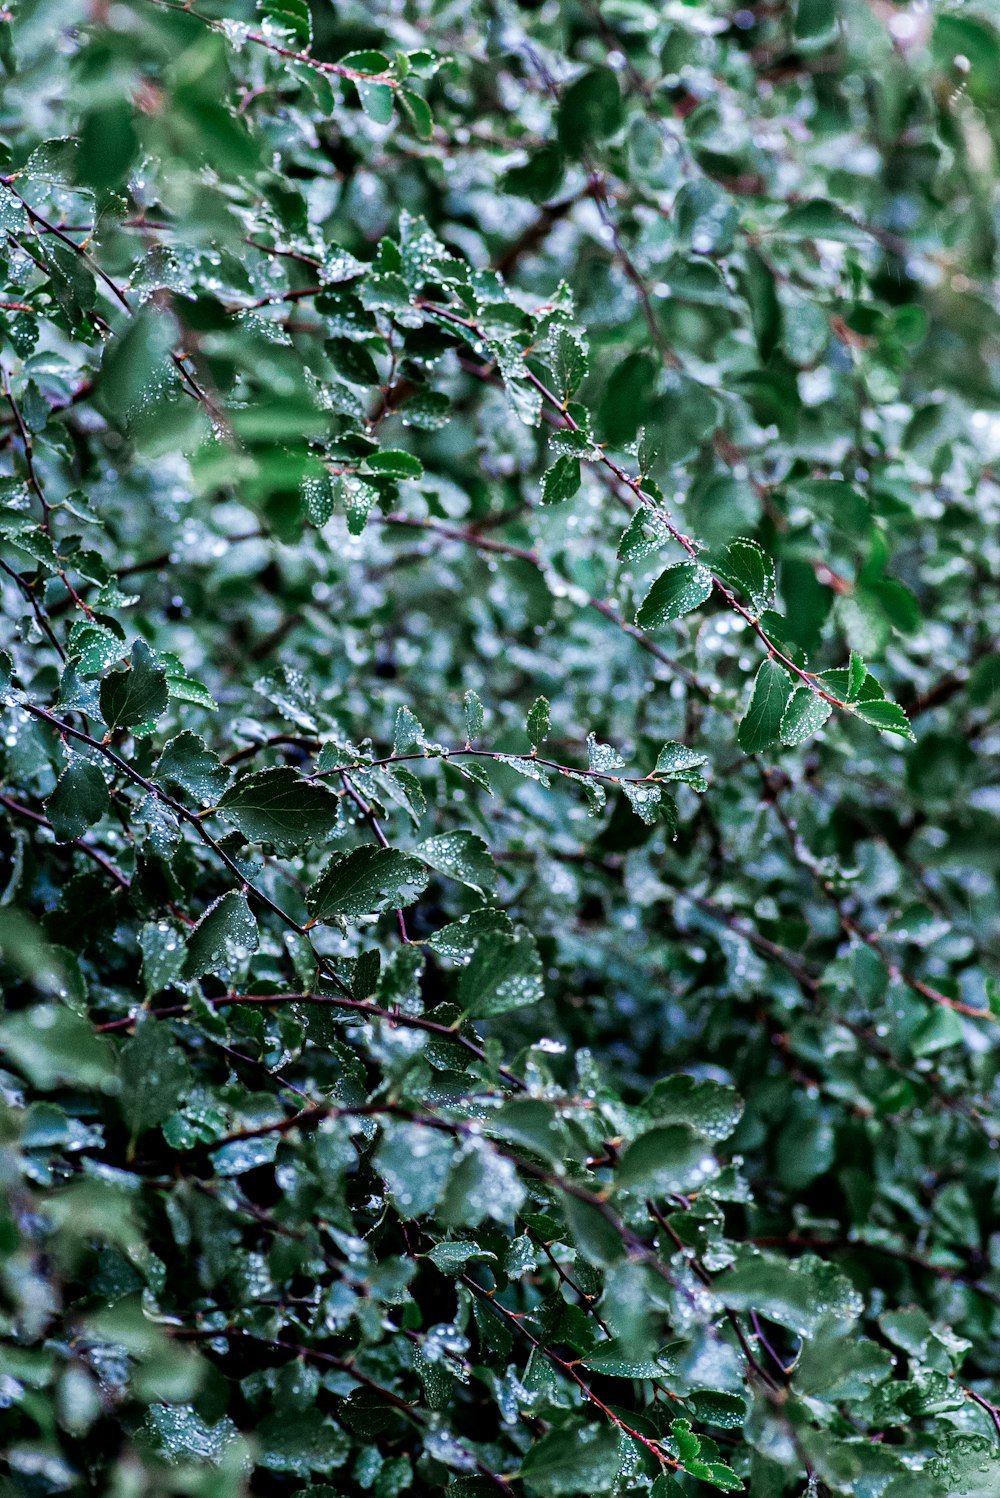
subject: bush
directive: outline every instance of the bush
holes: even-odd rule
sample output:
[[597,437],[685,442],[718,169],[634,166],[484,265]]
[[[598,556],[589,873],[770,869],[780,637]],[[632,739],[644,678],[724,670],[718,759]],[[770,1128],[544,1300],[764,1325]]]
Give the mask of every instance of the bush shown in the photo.
[[997,986],[997,750],[1000,401],[996,234],[1000,43],[986,5],[657,5],[644,0],[264,1],[22,0],[0,19],[3,265],[0,562],[4,617],[0,943],[2,947],[1,1494],[391,1495],[846,1495],[910,1498],[1000,1494]]

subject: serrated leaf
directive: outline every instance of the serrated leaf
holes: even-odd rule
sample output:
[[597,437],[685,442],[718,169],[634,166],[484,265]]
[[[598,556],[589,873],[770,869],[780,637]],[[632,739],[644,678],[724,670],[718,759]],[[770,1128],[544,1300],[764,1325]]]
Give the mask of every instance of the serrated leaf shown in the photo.
[[908,718],[902,708],[897,704],[887,700],[876,699],[869,701],[859,701],[852,706],[855,715],[875,728],[898,735],[915,742],[915,737]]
[[55,788],[45,803],[45,809],[58,841],[69,842],[81,837],[84,832],[101,819],[111,805],[106,782],[99,768],[86,760],[75,758],[61,776]]
[[212,973],[220,976],[229,974],[257,950],[259,939],[256,921],[243,894],[230,890],[210,906],[188,937],[186,957],[183,972],[186,977],[193,978]]
[[414,856],[436,871],[467,886],[486,898],[495,892],[497,872],[488,848],[482,838],[470,831],[461,830],[437,835],[422,842],[413,849]]
[[739,537],[711,559],[709,564],[713,573],[729,587],[734,588],[748,600],[754,615],[758,616],[772,604],[775,588],[774,562],[755,541]]
[[421,723],[407,706],[403,705],[398,708],[395,720],[393,738],[393,755],[405,755],[424,739],[424,730]]
[[122,659],[128,647],[110,629],[88,620],[76,622],[70,632],[67,651],[68,656],[74,660],[81,675],[99,675]]
[[669,567],[654,581],[639,607],[636,616],[636,623],[640,628],[648,629],[680,617],[696,608],[708,599],[713,589],[712,575],[703,564],[692,562],[680,562]]
[[484,711],[482,702],[474,691],[469,690],[465,692],[463,700],[465,715],[466,742],[470,743],[477,739],[482,732],[484,725]]
[[563,401],[567,402],[588,373],[588,360],[586,347],[580,335],[562,325],[554,335],[547,356],[547,361],[556,378],[557,392]]
[[534,752],[538,750],[548,736],[550,728],[550,706],[548,700],[543,697],[538,697],[533,704],[527,716],[526,725],[526,731]]
[[129,727],[155,720],[166,710],[169,697],[165,667],[142,640],[135,640],[131,648],[129,669],[113,672],[102,680],[100,688],[101,714],[110,729]]
[[463,973],[459,989],[458,1002],[472,1018],[487,1018],[540,1002],[544,992],[542,964],[534,938],[524,928],[519,928],[511,935],[491,931],[478,941],[471,961]]
[[334,857],[309,893],[309,906],[316,921],[327,921],[338,917],[351,921],[410,904],[426,886],[428,877],[422,864],[413,856],[392,848],[363,847]]
[[541,481],[541,502],[545,505],[560,503],[573,497],[579,491],[581,480],[580,461],[575,457],[567,454],[557,458],[555,462],[544,474]]
[[755,753],[775,742],[779,736],[783,716],[791,688],[787,673],[769,657],[761,665],[756,676],[749,706],[739,726],[738,739],[741,748],[748,754]]
[[272,843],[279,849],[292,848],[326,838],[338,821],[339,805],[337,798],[320,784],[310,781],[290,767],[277,767],[264,770],[244,777],[229,788],[218,803],[219,814],[251,841]]
[[157,777],[182,788],[203,805],[214,804],[223,793],[230,780],[230,772],[222,763],[217,754],[209,750],[200,736],[187,729],[167,742],[156,768]]
[[122,1086],[122,1110],[133,1137],[165,1121],[178,1105],[189,1085],[191,1072],[183,1052],[173,1038],[167,1024],[145,1014],[138,1018],[134,1034],[123,1047],[120,1062],[120,1074]]
[[807,686],[800,686],[793,690],[782,715],[780,727],[780,738],[782,743],[789,746],[798,744],[821,728],[832,712],[832,705],[824,698]]

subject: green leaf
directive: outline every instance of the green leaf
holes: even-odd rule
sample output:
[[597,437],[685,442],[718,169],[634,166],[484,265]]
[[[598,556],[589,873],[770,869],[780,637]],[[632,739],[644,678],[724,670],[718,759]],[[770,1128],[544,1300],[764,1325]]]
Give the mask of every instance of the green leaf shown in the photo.
[[394,94],[392,87],[385,83],[374,83],[357,78],[353,80],[361,106],[367,116],[375,123],[385,125],[392,121]]
[[481,837],[471,831],[461,830],[437,835],[418,844],[413,850],[414,856],[435,871],[459,882],[479,893],[485,900],[495,892],[497,872],[487,846]]
[[68,654],[76,663],[81,675],[99,675],[122,659],[126,648],[118,636],[109,629],[88,620],[75,623],[71,629],[68,644]]
[[636,614],[636,624],[643,629],[654,628],[668,621],[678,618],[696,608],[710,597],[713,586],[711,571],[699,563],[683,562],[668,567],[653,583],[644,598]]
[[719,1284],[727,1306],[738,1311],[756,1310],[801,1336],[811,1336],[823,1318],[831,1317],[852,1324],[862,1312],[863,1301],[850,1282],[836,1267],[808,1254],[790,1262],[773,1255],[744,1252]]
[[110,808],[110,800],[104,776],[96,765],[79,758],[74,758],[44,805],[58,841],[69,842],[82,836],[85,831],[99,821]]
[[100,688],[101,714],[110,729],[130,727],[154,720],[165,711],[168,703],[168,691],[165,667],[142,640],[135,640],[130,650],[130,666],[124,670],[114,672],[102,680]]
[[34,1086],[43,1091],[52,1091],[64,1085],[107,1092],[115,1088],[114,1057],[107,1040],[95,1034],[86,1018],[54,1003],[29,1008],[0,1018],[0,1055],[5,1057],[31,1080]]
[[410,122],[414,132],[421,140],[432,140],[434,131],[434,122],[432,113],[425,99],[413,90],[401,87],[398,91],[398,98]]
[[613,1427],[603,1424],[577,1425],[551,1431],[529,1449],[520,1467],[521,1477],[543,1498],[571,1498],[582,1493],[609,1493],[619,1471],[618,1437]]
[[743,1427],[747,1412],[747,1405],[744,1396],[716,1390],[694,1390],[688,1397],[688,1403],[694,1417],[698,1422],[730,1430],[737,1430]]
[[915,742],[915,736],[906,714],[898,704],[884,700],[873,700],[856,703],[853,708],[854,713],[865,722],[883,731],[892,733]]
[[147,998],[160,992],[180,976],[186,960],[186,946],[178,927],[169,921],[163,920],[144,924],[139,935],[139,943],[142,954],[142,968]]
[[211,905],[188,936],[186,957],[183,972],[185,977],[194,978],[209,973],[226,976],[242,964],[257,949],[259,942],[257,923],[243,894],[230,890]]
[[134,1138],[144,1131],[165,1121],[183,1098],[190,1084],[191,1072],[184,1054],[174,1040],[168,1026],[149,1015],[141,1015],[136,1022],[135,1032],[121,1050],[120,1067],[122,1111]]
[[656,1083],[644,1104],[644,1112],[661,1123],[686,1123],[713,1142],[721,1142],[733,1132],[744,1111],[743,1100],[733,1087],[708,1079],[700,1080],[685,1074],[677,1074]]
[[475,1242],[461,1241],[438,1242],[430,1249],[427,1256],[439,1271],[447,1275],[456,1277],[465,1273],[470,1263],[496,1263],[496,1254],[485,1251]]
[[422,725],[409,708],[404,705],[397,710],[393,736],[393,754],[398,756],[408,753],[424,740],[424,730]]
[[100,389],[103,405],[112,416],[127,423],[141,418],[165,382],[173,377],[168,374],[170,353],[177,341],[179,331],[174,317],[162,308],[150,302],[141,307],[119,335],[109,343],[102,362]]
[[308,0],[261,0],[261,9],[269,19],[285,29],[296,46],[303,50],[309,49],[312,38],[312,24]]
[[467,690],[464,695],[466,738],[466,743],[472,743],[479,737],[483,730],[484,724],[484,715],[483,704],[475,691]]
[[203,739],[189,730],[184,731],[167,742],[156,767],[156,777],[182,789],[204,805],[214,804],[223,793],[230,779],[230,772],[221,762],[217,754],[208,749]]
[[625,1151],[616,1171],[615,1180],[618,1187],[662,1194],[698,1189],[717,1169],[709,1144],[703,1135],[685,1123],[671,1123],[655,1127],[640,1135]]
[[740,747],[748,754],[755,753],[775,742],[779,736],[784,713],[791,689],[788,674],[769,656],[762,662],[756,677],[749,707],[739,726],[738,737]]
[[869,232],[861,227],[842,209],[831,201],[818,198],[792,206],[779,219],[772,232],[789,239],[821,240],[825,239],[852,244],[863,244],[870,240]]
[[556,379],[557,392],[566,403],[587,375],[589,366],[586,347],[579,334],[562,325],[554,335],[547,356],[547,361]]
[[471,961],[462,974],[458,1000],[463,1009],[474,1018],[488,1018],[540,1002],[544,992],[541,960],[533,937],[522,927],[510,935],[498,932],[488,933],[478,941]]
[[770,607],[774,597],[775,577],[773,561],[755,541],[739,537],[708,561],[712,572],[730,587],[735,589],[749,601],[753,614],[757,616]]
[[440,1201],[451,1172],[456,1147],[451,1139],[429,1128],[406,1123],[394,1125],[379,1147],[374,1160],[375,1167],[382,1178],[394,1207],[406,1219],[422,1217],[433,1210]]
[[579,491],[581,480],[580,460],[570,455],[564,455],[557,458],[555,462],[544,474],[541,481],[541,502],[545,505],[560,503],[573,497]]
[[337,798],[321,785],[310,781],[291,768],[277,767],[251,774],[238,781],[225,792],[218,804],[219,814],[252,842],[267,842],[282,850],[325,839],[336,825],[340,808]]
[[609,68],[603,68],[584,73],[563,91],[558,111],[557,126],[560,143],[564,149],[576,153],[588,143],[614,135],[623,123],[622,99],[617,78]]
[[392,848],[362,847],[350,852],[334,855],[319,880],[309,892],[309,904],[315,921],[328,921],[338,917],[348,921],[356,921],[366,916],[409,905],[427,885],[428,877],[417,858]]
[[790,746],[798,744],[820,729],[832,713],[832,705],[808,686],[800,686],[793,690],[784,709],[780,726],[780,738],[782,743]]
[[550,706],[548,700],[543,697],[538,697],[533,704],[527,716],[526,729],[533,751],[537,752],[549,734],[550,728]]
[[369,454],[365,460],[367,469],[373,473],[385,477],[414,480],[423,476],[423,466],[417,456],[402,450],[383,449]]
[[699,768],[708,762],[706,756],[676,741],[668,741],[661,748],[654,767],[653,774],[666,781],[686,783],[701,793],[707,789],[707,782]]

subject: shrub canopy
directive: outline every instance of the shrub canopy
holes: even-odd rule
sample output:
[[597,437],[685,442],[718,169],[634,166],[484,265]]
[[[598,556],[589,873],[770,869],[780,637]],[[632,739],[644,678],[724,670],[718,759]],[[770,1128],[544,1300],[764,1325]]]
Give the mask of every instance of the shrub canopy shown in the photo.
[[1000,40],[987,4],[811,0],[734,9],[714,0],[337,0],[21,0],[1,15],[0,592],[2,603],[0,1161],[2,1495],[603,1495],[1000,1495],[1000,1237],[997,1231],[997,779],[1000,343],[997,261]]

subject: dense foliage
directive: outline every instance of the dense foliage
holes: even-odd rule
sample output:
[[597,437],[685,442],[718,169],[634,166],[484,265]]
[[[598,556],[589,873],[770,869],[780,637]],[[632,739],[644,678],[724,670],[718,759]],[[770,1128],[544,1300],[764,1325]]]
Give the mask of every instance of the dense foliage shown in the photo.
[[640,1495],[1000,1496],[1000,1302],[997,820],[1000,455],[1000,38],[987,0],[767,0],[739,9],[711,0],[98,0],[18,0],[0,15],[0,596],[3,612],[0,763],[0,1180],[0,1493],[7,1495]]

